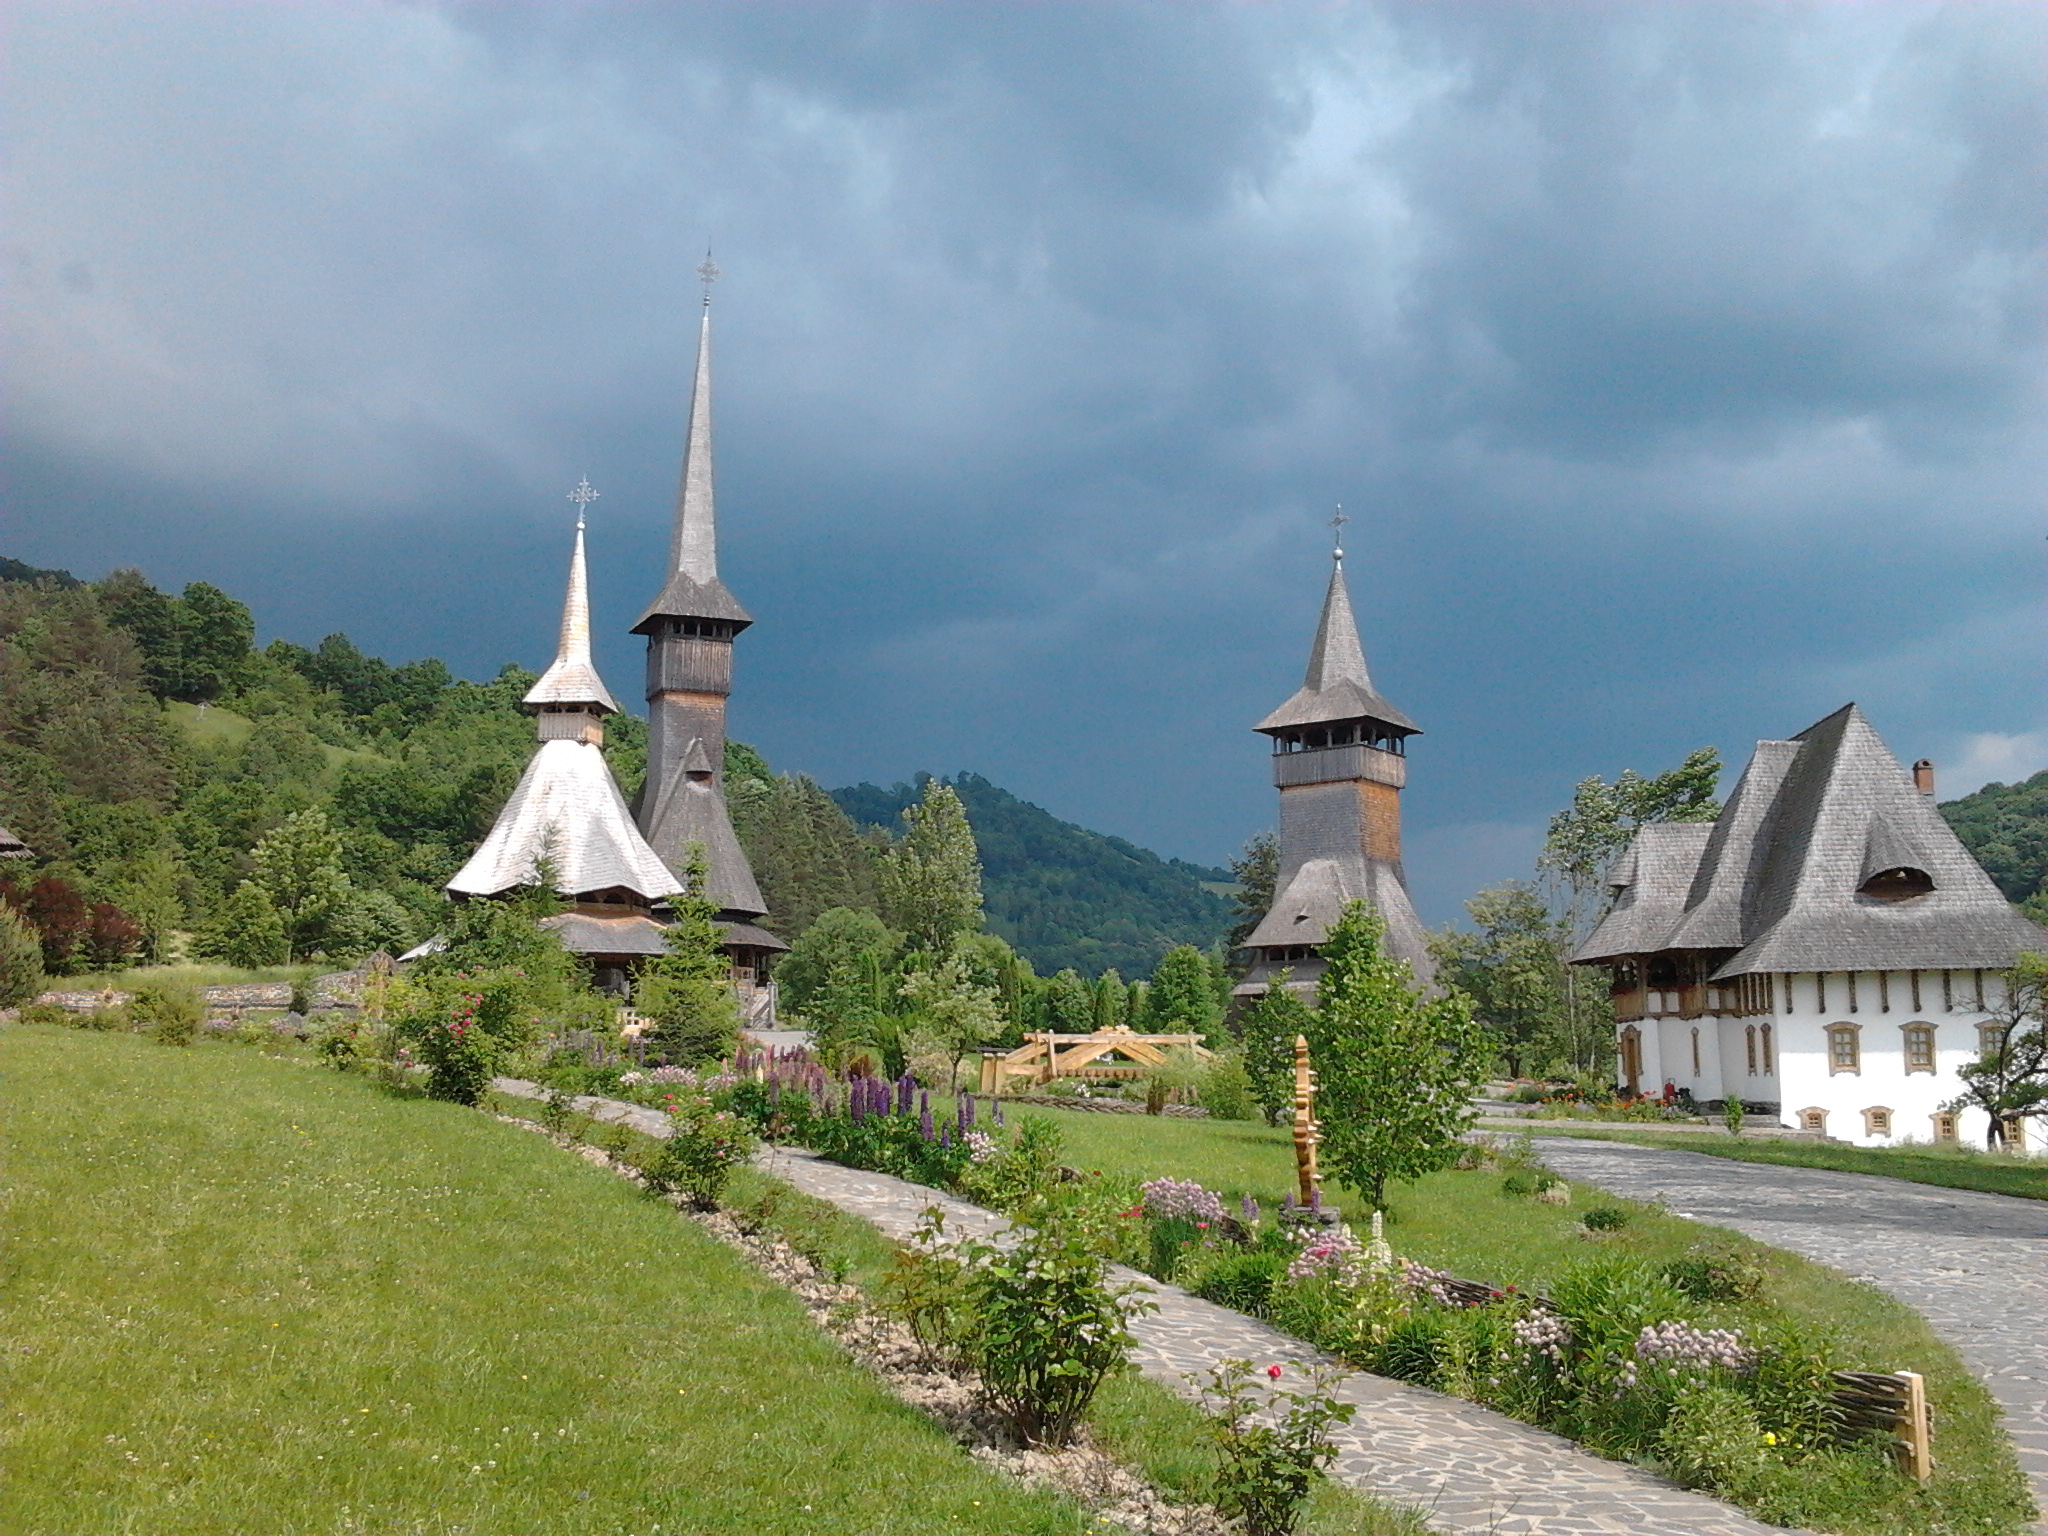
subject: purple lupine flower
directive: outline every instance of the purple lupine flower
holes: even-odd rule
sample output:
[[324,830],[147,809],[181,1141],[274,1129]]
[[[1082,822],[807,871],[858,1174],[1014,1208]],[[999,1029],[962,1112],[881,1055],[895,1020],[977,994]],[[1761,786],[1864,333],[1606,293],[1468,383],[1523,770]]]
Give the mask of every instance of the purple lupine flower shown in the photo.
[[927,1103],[920,1111],[919,1124],[920,1135],[922,1140],[927,1143],[932,1142],[934,1135],[934,1124],[933,1115]]
[[1322,1200],[1319,1186],[1311,1188],[1309,1209],[1314,1212],[1320,1213],[1322,1206]]
[[920,1091],[918,1098],[920,1113],[928,1116],[930,1112],[930,1096],[928,1091]]
[[942,1149],[951,1150],[950,1127],[941,1127],[939,1134],[939,1144]]
[[1260,1205],[1255,1198],[1247,1194],[1241,1197],[1240,1207],[1241,1219],[1246,1225],[1256,1225],[1261,1219]]
[[862,1080],[856,1079],[850,1088],[847,1105],[848,1117],[855,1124],[863,1124],[865,1117],[865,1095],[861,1087]]
[[992,1100],[990,1113],[991,1123],[999,1127],[1005,1124],[1001,1103],[999,1099]]
[[908,1115],[911,1111],[916,1090],[915,1081],[907,1068],[896,1085],[896,1113]]
[[973,1094],[964,1093],[959,1096],[958,1107],[958,1119],[960,1128],[964,1134],[973,1127],[975,1116],[975,1106]]

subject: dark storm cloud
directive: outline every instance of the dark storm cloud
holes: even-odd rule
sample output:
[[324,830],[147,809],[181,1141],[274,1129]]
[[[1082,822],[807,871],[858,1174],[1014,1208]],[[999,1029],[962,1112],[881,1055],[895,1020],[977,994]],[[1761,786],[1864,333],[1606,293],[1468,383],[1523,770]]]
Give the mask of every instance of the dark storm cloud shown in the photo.
[[735,722],[779,763],[834,781],[972,766],[1076,819],[1212,860],[1272,816],[1251,721],[1291,688],[1313,621],[1329,502],[1352,506],[1351,567],[1379,681],[1430,730],[1416,750],[1413,869],[1434,917],[1479,879],[1510,873],[1573,778],[1794,731],[1854,693],[1906,756],[1932,752],[2005,777],[2048,761],[2029,611],[2038,591],[2044,22],[2031,6],[1271,6],[841,5],[13,9],[8,18],[9,554],[89,570],[139,560],[163,580],[216,579],[252,597],[266,631],[308,641],[338,626],[395,655],[438,651],[472,672],[539,656],[560,582],[562,491],[586,470],[600,485],[593,568],[615,687],[638,672],[624,626],[653,585],[680,442],[698,252],[718,247],[720,493],[729,579],[762,620],[744,644]]

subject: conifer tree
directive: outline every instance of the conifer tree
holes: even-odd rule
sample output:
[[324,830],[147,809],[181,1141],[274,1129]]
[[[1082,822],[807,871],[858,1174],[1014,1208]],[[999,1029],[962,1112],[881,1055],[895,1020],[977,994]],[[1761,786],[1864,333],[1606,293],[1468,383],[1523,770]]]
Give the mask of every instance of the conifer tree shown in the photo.
[[1050,1031],[1067,1034],[1084,1034],[1092,1032],[1095,1026],[1094,1000],[1087,985],[1076,971],[1070,968],[1059,971],[1045,983],[1042,1000],[1042,1008],[1045,1026]]
[[716,923],[717,904],[703,894],[709,879],[702,844],[692,844],[684,875],[685,891],[670,898],[674,917],[662,934],[669,952],[650,961],[641,971],[635,990],[635,1010],[654,1021],[647,1041],[673,1064],[692,1066],[719,1059],[737,1043],[738,1019],[734,995],[729,984],[730,961],[721,947],[724,938]]
[[1473,1120],[1470,1091],[1491,1060],[1494,1042],[1473,1019],[1470,998],[1452,988],[1430,999],[1417,994],[1408,966],[1384,952],[1384,921],[1363,901],[1352,901],[1322,947],[1327,965],[1307,1034],[1318,1079],[1318,1118],[1323,1128],[1323,1161],[1337,1177],[1363,1192],[1375,1210],[1383,1207],[1386,1183],[1443,1168],[1452,1160],[1460,1133]]
[[1213,1028],[1219,1013],[1214,973],[1208,957],[1192,945],[1180,945],[1166,952],[1154,974],[1145,1002],[1147,1029],[1153,1033],[1200,1033]]
[[926,781],[922,801],[904,810],[905,835],[885,854],[880,872],[885,905],[895,925],[905,932],[912,947],[934,956],[948,956],[958,935],[979,931],[983,921],[980,863],[973,834],[958,794],[941,779]]
[[1107,1030],[1122,1022],[1125,1003],[1125,986],[1117,970],[1111,968],[1104,971],[1093,985],[1092,992],[1093,1011],[1092,1026],[1097,1031]]
[[1254,1099],[1270,1124],[1280,1124],[1287,1115],[1294,1096],[1294,1040],[1308,1032],[1312,1010],[1296,991],[1286,985],[1290,973],[1284,972],[1273,980],[1265,994],[1236,1020],[1237,1033],[1242,1044],[1244,1065]]
[[35,928],[10,904],[0,900],[0,1007],[17,1007],[32,1001],[44,988],[46,977],[43,965],[41,939]]

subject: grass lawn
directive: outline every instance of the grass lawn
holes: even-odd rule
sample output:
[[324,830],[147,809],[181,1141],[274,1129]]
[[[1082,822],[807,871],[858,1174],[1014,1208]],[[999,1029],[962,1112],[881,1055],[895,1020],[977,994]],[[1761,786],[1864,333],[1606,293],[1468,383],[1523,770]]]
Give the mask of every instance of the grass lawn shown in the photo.
[[[1139,1471],[1164,1493],[1191,1502],[1214,1502],[1214,1456],[1206,1420],[1194,1406],[1157,1383],[1131,1372],[1112,1377],[1100,1391],[1088,1419],[1097,1443]],[[871,1291],[889,1268],[896,1246],[868,1223],[750,1168],[736,1171],[724,1203],[761,1229],[771,1231],[826,1270]],[[1323,1482],[1312,1492],[1302,1536],[1426,1536],[1426,1528],[1417,1517],[1362,1495],[1345,1485]],[[570,1121],[570,1133],[629,1156],[651,1145],[651,1139],[620,1125],[595,1125],[578,1117]],[[532,1100],[493,1095],[493,1108],[508,1115],[538,1120],[541,1108]]]
[[1536,1133],[1593,1139],[1627,1141],[1685,1151],[1693,1151],[1743,1161],[1878,1175],[1933,1185],[2048,1201],[2048,1158],[1988,1153],[1958,1146],[1917,1145],[1892,1148],[1867,1148],[1792,1139],[1763,1141],[1697,1134],[1650,1134],[1578,1130],[1546,1132],[1534,1123],[1526,1127]]
[[[1705,1240],[1754,1253],[1769,1273],[1763,1301],[1723,1320],[1748,1324],[1775,1315],[1833,1335],[1837,1368],[1920,1371],[1936,1411],[1938,1476],[1929,1496],[1898,1479],[1898,1505],[1875,1508],[1853,1491],[1824,1529],[1880,1536],[1902,1533],[2015,1529],[2017,1470],[1990,1396],[1918,1314],[1879,1291],[1801,1257],[1579,1185],[1571,1207],[1556,1207],[1502,1194],[1499,1171],[1443,1171],[1390,1191],[1387,1236],[1397,1252],[1462,1276],[1541,1291],[1564,1267],[1601,1249],[1626,1251],[1654,1263],[1677,1258]],[[1294,1155],[1287,1131],[1256,1123],[1122,1115],[1017,1107],[1008,1114],[1043,1116],[1057,1124],[1065,1141],[1064,1161],[1076,1168],[1195,1180],[1225,1196],[1227,1206],[1249,1193],[1270,1210],[1293,1185]],[[1625,1230],[1595,1238],[1585,1232],[1578,1217],[1594,1204],[1619,1205],[1632,1213]],[[1330,1198],[1362,1220],[1367,1210],[1356,1192],[1331,1186]]]
[[134,1036],[13,1025],[0,1033],[9,1265],[3,1283],[0,1530],[43,1536],[297,1536],[450,1536],[868,1532],[1079,1533],[1088,1521],[1075,1507],[980,1470],[933,1425],[851,1364],[805,1320],[797,1302],[691,1223],[544,1140],[468,1110],[390,1097],[311,1063],[211,1042],[180,1051]]

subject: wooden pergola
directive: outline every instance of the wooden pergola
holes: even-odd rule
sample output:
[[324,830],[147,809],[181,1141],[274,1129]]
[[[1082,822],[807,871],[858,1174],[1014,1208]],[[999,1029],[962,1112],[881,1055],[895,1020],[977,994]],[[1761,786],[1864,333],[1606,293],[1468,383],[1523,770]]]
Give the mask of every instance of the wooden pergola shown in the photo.
[[[1206,1037],[1199,1034],[1140,1034],[1120,1026],[1109,1030],[1077,1035],[1042,1032],[1027,1033],[1024,1045],[1005,1054],[991,1054],[983,1056],[979,1091],[987,1095],[1011,1091],[1016,1077],[1041,1085],[1063,1078],[1113,1082],[1140,1078],[1168,1062],[1167,1052],[1177,1048],[1189,1050],[1198,1060],[1214,1055],[1201,1044]],[[1103,1059],[1114,1055],[1125,1059],[1113,1061]]]

